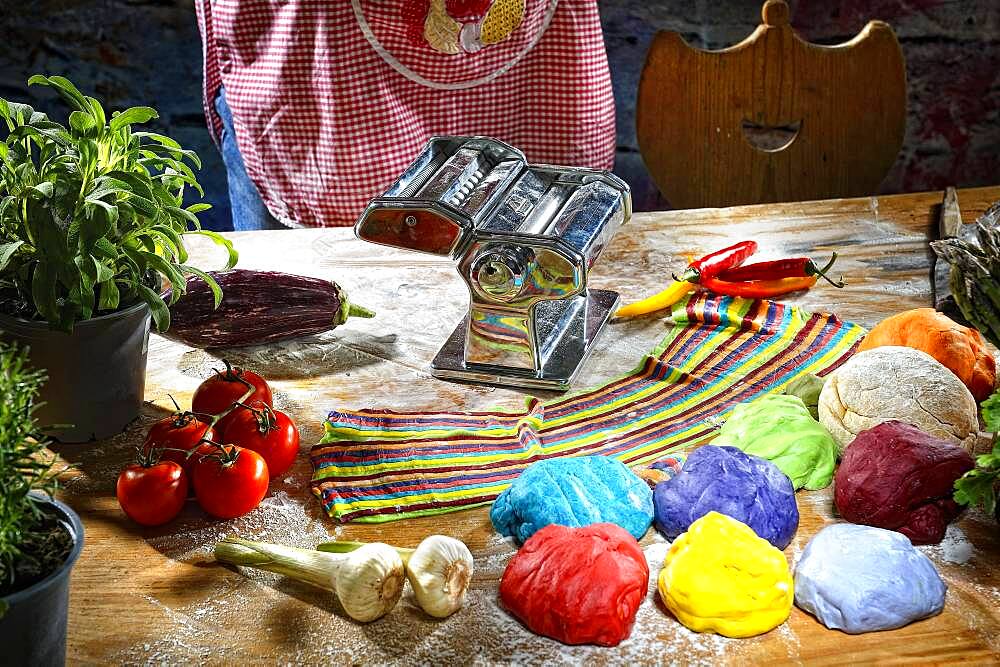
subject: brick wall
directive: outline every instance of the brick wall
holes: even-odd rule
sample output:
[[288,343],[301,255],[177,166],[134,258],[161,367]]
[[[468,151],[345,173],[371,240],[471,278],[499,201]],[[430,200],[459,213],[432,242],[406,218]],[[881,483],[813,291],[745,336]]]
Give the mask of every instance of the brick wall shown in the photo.
[[[200,95],[200,47],[191,0],[0,0],[0,96],[27,101],[47,110],[58,106],[46,91],[25,91],[24,82],[32,72],[61,73],[114,108],[147,103],[161,111],[158,127],[199,152],[205,164],[200,178],[215,209],[204,215],[209,226],[222,229],[230,224],[224,169],[204,127]],[[886,19],[897,31],[906,57],[910,92],[910,114],[904,147],[882,190],[888,192],[936,189],[951,183],[966,186],[1000,183],[1000,1],[988,0],[792,0],[793,25],[810,40],[826,43],[844,41],[857,33],[869,18]],[[600,0],[618,105],[618,157],[616,170],[633,184],[638,210],[663,206],[637,154],[634,127],[634,102],[638,78],[650,40],[657,29],[679,30],[693,45],[715,49],[742,40],[759,22],[760,0]]]
[[[937,189],[950,185],[972,186],[1000,183],[1000,3],[995,0],[790,0],[793,26],[807,39],[820,43],[844,42],[858,33],[869,19],[883,19],[894,27],[906,58],[909,92],[909,116],[903,150],[881,188],[885,193]],[[720,3],[703,0],[605,0],[600,3],[618,104],[618,156],[616,170],[633,185],[637,210],[664,206],[646,172],[636,148],[634,109],[638,81],[649,43],[658,29],[678,31],[694,46],[713,49],[728,46],[744,39],[759,22],[760,0],[728,0]]]

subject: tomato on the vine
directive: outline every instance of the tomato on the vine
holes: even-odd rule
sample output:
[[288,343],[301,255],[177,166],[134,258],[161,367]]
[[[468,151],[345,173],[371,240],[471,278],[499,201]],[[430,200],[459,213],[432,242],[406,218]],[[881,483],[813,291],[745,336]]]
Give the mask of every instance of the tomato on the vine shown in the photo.
[[232,415],[232,419],[226,428],[226,440],[245,449],[253,450],[265,458],[271,478],[288,471],[298,454],[300,439],[298,429],[286,413],[274,409],[258,401],[248,409],[239,410]]
[[[192,412],[202,415],[219,415],[228,411],[237,402],[249,403],[260,401],[269,406],[274,405],[271,389],[263,378],[255,372],[232,366],[229,362],[224,360],[227,369],[215,373],[200,384],[192,397]],[[226,427],[234,414],[243,408],[237,408],[217,422],[214,427],[217,436],[224,437]]]
[[268,490],[269,475],[266,461],[257,452],[232,445],[216,447],[215,454],[196,456],[192,469],[192,477],[197,501],[207,513],[218,518],[227,519],[242,516],[259,505]]
[[183,467],[175,461],[163,460],[155,462],[151,459],[140,456],[140,461],[129,465],[121,471],[117,481],[116,494],[121,508],[134,522],[148,526],[155,526],[168,522],[179,514],[187,497],[188,487],[188,479]]
[[191,412],[178,412],[155,423],[147,433],[142,449],[145,454],[149,454],[155,449],[160,449],[159,456],[161,460],[170,460],[181,464],[188,468],[188,457],[186,453],[200,444],[202,440],[215,440],[215,431],[210,425],[199,420]]

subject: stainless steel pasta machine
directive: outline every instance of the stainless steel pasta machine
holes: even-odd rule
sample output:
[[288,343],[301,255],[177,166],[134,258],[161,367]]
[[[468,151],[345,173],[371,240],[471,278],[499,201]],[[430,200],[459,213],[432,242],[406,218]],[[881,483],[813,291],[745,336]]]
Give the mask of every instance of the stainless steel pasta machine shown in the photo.
[[528,164],[522,152],[502,142],[484,137],[434,137],[386,193],[372,200],[354,227],[357,237],[370,242],[453,258],[470,292],[470,311],[434,358],[431,371],[440,378],[500,385],[567,390],[618,304],[618,293],[587,288],[588,272],[621,225],[631,218],[631,199],[628,184],[610,173],[588,169]]

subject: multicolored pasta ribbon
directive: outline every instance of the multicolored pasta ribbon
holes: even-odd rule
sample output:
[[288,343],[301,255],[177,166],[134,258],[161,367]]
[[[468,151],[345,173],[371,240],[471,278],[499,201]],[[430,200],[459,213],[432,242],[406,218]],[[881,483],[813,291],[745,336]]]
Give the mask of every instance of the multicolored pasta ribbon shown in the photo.
[[546,402],[531,399],[524,411],[400,413],[381,409],[330,412],[322,441],[310,452],[314,470],[312,489],[330,516],[340,521],[380,522],[453,511],[491,503],[527,465],[545,458],[594,454],[613,456],[630,465],[646,463],[701,443],[712,436],[734,405],[779,389],[803,374],[825,375],[843,363],[853,352],[866,331],[831,314],[813,314],[776,302],[713,296],[700,292],[676,304],[672,313],[674,325],[659,345],[634,371],[604,385]]

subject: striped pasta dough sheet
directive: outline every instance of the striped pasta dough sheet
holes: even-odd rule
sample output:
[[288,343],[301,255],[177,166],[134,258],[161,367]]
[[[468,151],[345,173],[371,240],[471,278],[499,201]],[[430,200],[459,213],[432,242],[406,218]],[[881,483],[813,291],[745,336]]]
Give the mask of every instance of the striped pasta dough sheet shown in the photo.
[[325,424],[325,436],[311,451],[313,469],[312,489],[330,516],[339,521],[379,522],[454,511],[491,503],[530,463],[547,458],[583,455],[612,455],[628,465],[646,463],[702,443],[712,436],[736,404],[776,390],[807,372],[824,376],[851,356],[866,331],[831,314],[813,314],[776,302],[710,296],[701,291],[673,308],[674,325],[660,344],[634,371],[602,386],[547,402],[532,398],[522,412],[402,412],[374,409],[331,412]]

